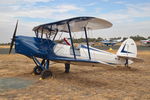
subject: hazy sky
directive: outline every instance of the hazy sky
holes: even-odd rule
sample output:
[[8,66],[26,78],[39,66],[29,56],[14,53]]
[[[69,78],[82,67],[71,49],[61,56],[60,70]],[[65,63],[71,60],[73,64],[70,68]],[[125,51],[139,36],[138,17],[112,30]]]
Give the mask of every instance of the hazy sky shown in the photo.
[[33,27],[40,24],[47,23],[63,19],[80,16],[90,16],[102,18],[107,20],[113,23],[113,27],[108,29],[92,32],[91,38],[92,37],[99,37],[99,36],[104,38],[117,37],[125,36],[128,37],[132,35],[138,35],[147,37],[150,36],[150,0],[0,0],[0,43],[2,43],[9,42],[14,30],[15,24],[17,19],[19,19],[19,25],[17,35],[23,35],[34,36],[34,32],[32,30]]

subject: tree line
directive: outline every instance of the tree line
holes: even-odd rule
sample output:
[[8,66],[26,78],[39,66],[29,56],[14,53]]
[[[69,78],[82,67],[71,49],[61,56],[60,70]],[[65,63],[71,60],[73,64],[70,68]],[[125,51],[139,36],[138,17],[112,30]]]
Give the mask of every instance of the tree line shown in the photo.
[[[147,40],[145,39],[150,39],[150,35],[148,38],[146,38],[142,36],[136,35],[138,36],[130,36],[130,39],[131,37],[134,41]],[[88,41],[91,42],[98,42],[106,39],[103,39],[105,38],[99,37],[97,38],[88,38]],[[76,43],[86,42],[86,39],[84,38],[79,38],[77,39],[73,39],[73,42]],[[120,38],[122,37],[113,37],[115,38],[110,38],[110,40],[122,39]],[[11,43],[0,43],[0,45],[8,45]],[[61,42],[65,40],[62,39],[61,40],[57,40],[57,42]],[[124,37],[123,40],[127,39],[127,37]]]
[[[142,36],[136,35],[138,36],[130,36],[130,39],[131,37],[134,41],[147,40],[145,39],[150,39],[150,35],[148,38],[146,38]],[[91,42],[98,42],[103,40],[107,40],[102,38],[103,37],[99,37],[97,38],[88,38],[88,41]],[[76,43],[86,42],[86,39],[84,38],[80,38],[78,39],[73,39],[73,42]],[[113,38],[108,39],[110,40],[114,40],[121,39],[121,37],[115,37]],[[63,38],[62,40],[58,40],[58,42],[60,42],[64,41]],[[127,39],[127,37],[123,37],[123,40]]]

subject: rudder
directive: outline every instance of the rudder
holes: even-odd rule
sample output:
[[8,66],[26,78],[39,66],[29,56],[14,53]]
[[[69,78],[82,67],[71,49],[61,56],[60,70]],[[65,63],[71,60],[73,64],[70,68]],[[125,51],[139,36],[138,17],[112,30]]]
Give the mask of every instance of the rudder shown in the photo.
[[130,57],[129,58],[131,57],[136,58],[137,56],[137,48],[136,44],[133,39],[128,38],[128,39],[125,40],[120,47],[117,52],[117,56],[128,57],[126,58]]

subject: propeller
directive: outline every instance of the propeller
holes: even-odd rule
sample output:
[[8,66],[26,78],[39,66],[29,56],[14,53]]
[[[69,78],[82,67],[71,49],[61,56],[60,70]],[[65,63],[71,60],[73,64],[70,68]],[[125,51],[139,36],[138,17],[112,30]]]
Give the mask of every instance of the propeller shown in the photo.
[[14,31],[11,43],[9,53],[10,54],[12,50],[13,46],[13,45],[15,41],[16,34],[18,25],[18,19],[16,25],[16,26]]

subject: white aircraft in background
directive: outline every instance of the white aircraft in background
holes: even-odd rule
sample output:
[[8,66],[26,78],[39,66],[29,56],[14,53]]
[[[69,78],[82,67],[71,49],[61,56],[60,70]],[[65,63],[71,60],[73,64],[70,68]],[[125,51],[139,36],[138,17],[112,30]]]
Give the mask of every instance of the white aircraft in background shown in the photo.
[[102,43],[107,46],[113,46],[117,43],[119,43],[123,41],[123,38],[115,40],[107,40],[99,41]]
[[148,40],[141,40],[141,43],[145,46],[150,46],[150,39],[146,39]]
[[121,39],[113,40],[113,41],[117,43],[122,42],[123,42],[123,36]]

